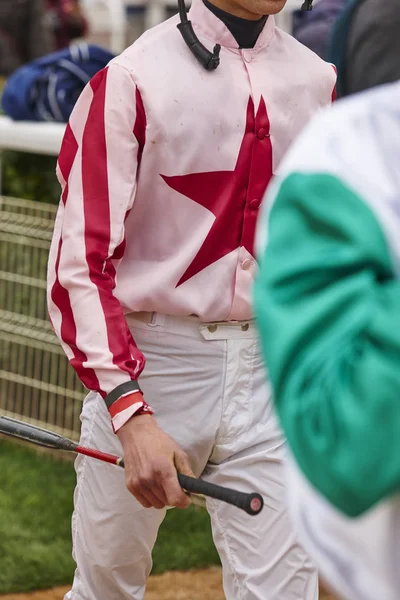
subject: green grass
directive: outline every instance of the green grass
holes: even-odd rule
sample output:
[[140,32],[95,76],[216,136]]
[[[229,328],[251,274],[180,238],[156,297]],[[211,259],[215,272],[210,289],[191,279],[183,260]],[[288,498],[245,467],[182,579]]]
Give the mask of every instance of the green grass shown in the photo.
[[[51,457],[40,455],[29,449],[0,440],[0,594],[23,592],[66,584],[72,581],[74,566],[71,556],[70,523],[75,475],[72,464],[59,461]],[[212,542],[208,514],[203,510],[192,507],[184,511],[170,510],[162,526],[154,552],[154,572],[160,573],[166,570],[197,568],[219,563],[218,556]]]
[[158,539],[153,552],[153,573],[161,573],[168,570],[185,570],[193,568],[201,568],[221,563],[212,540],[210,522],[207,512],[203,509],[193,506],[183,511],[178,509],[167,511],[167,516],[160,529]]

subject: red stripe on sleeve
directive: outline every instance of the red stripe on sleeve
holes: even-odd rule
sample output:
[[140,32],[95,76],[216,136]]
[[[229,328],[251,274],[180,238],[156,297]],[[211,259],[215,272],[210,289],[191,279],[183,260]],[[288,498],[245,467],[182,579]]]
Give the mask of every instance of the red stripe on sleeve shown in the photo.
[[147,124],[145,111],[144,106],[141,95],[137,87],[136,89],[136,118],[133,132],[138,142],[138,157],[137,155],[138,165],[139,165],[141,160],[146,138],[146,128]]
[[[56,262],[54,267],[56,276],[55,281],[51,290],[51,299],[61,314],[61,319],[60,336],[64,343],[69,346],[75,357],[70,361],[73,368],[79,369],[79,375],[83,383],[88,389],[97,390],[102,393],[99,387],[99,383],[95,372],[91,369],[82,369],[82,363],[87,360],[87,356],[77,347],[76,340],[76,325],[72,309],[68,290],[61,285],[59,278],[59,265],[63,242],[61,237],[58,246]],[[66,183],[62,196],[62,200],[65,206],[67,200],[68,192],[68,181],[78,149],[78,143],[69,124],[68,123],[64,136],[58,160],[58,165],[61,173]]]
[[70,124],[68,122],[64,135],[60,152],[58,159],[58,164],[63,177],[65,181],[69,181],[68,180],[78,149],[78,144],[76,139],[71,128]]
[[73,367],[78,373],[81,380],[86,387],[91,390],[95,390],[102,394],[104,398],[106,394],[100,388],[99,382],[94,370],[87,368],[83,369],[82,364],[87,360],[87,356],[76,346],[76,335],[77,331],[68,290],[63,287],[59,280],[59,265],[62,246],[62,238],[60,238],[55,266],[56,278],[51,291],[51,298],[60,311],[62,318],[60,332],[61,340],[70,347],[74,355],[70,362]]
[[[337,91],[336,82],[335,85],[333,89],[331,98],[332,104],[337,98]],[[336,75],[337,75],[337,70],[336,66],[332,64],[332,66],[334,70]]]
[[[134,380],[137,370],[137,360],[143,362],[143,358],[133,341],[119,302],[112,293],[115,283],[115,268],[109,255],[110,239],[110,219],[109,186],[107,166],[107,155],[105,122],[104,118],[107,88],[107,68],[96,75],[90,82],[94,95],[89,112],[82,141],[82,176],[85,228],[85,237],[86,257],[90,279],[97,287],[106,326],[109,349],[113,357],[113,363],[128,374]],[[121,259],[121,246],[116,253]],[[135,357],[131,355],[132,343]]]
[[78,144],[69,123],[68,123],[64,135],[60,152],[58,159],[58,166],[62,175],[66,183],[62,195],[62,201],[65,206],[68,195],[68,180],[78,149]]

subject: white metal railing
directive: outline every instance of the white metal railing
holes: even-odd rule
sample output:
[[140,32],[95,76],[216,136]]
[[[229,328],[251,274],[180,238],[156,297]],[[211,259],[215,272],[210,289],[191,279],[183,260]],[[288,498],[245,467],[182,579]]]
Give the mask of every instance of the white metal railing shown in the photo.
[[105,31],[109,33],[110,38],[109,45],[109,49],[117,55],[125,48],[126,44],[127,23],[126,16],[126,8],[124,0],[83,0],[82,3],[92,32],[96,33],[100,31]]
[[57,156],[59,151],[66,126],[64,124],[54,123],[16,122],[5,116],[0,116],[0,150],[11,150]]
[[18,417],[62,431],[67,435],[76,439],[79,433],[79,417],[84,391],[83,387],[70,365],[54,333],[47,317],[46,294],[46,276],[48,255],[57,207],[50,204],[0,196],[0,413]]

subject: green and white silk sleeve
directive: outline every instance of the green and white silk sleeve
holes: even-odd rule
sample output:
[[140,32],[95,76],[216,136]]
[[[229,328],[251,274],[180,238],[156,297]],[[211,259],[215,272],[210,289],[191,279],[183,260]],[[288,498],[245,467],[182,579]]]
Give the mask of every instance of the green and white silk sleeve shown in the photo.
[[400,282],[397,278],[389,245],[379,222],[370,206],[339,177],[322,173],[292,173],[281,182],[269,215],[268,242],[259,259],[260,270],[255,289],[255,306],[264,353],[280,420],[292,451],[301,469],[312,484],[334,505],[350,516],[358,515],[400,487]]

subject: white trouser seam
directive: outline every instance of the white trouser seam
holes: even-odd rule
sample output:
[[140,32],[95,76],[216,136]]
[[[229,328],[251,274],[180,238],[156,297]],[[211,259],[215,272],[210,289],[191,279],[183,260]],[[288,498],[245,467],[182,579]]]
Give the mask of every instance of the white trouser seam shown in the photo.
[[[88,457],[84,456],[83,459],[82,470],[78,487],[78,492],[76,505],[74,508],[74,524],[72,534],[72,541],[75,550],[77,533],[76,521],[78,520],[79,512],[80,501],[85,477],[86,468]],[[97,395],[96,399],[96,403],[91,416],[91,422],[87,442],[83,441],[84,445],[88,445],[90,448],[93,435],[95,423],[99,407],[100,401],[102,401],[101,397]],[[72,586],[71,593],[71,600],[76,599],[76,593]]]
[[[254,374],[254,366],[255,358],[257,347],[257,341],[254,341],[250,349],[251,354],[249,358],[248,367],[248,373],[249,375],[245,385],[245,387],[250,398],[250,404],[251,402],[251,393],[253,388]],[[236,433],[233,432],[232,434],[228,434],[217,437],[217,445],[220,446],[229,442],[237,437]],[[251,423],[251,419],[249,415],[249,421],[248,425],[245,430],[241,435],[246,435],[250,429]],[[224,390],[224,394],[222,400],[223,411],[224,410],[225,404],[225,387]],[[249,410],[252,410],[251,403],[249,406]],[[227,343],[228,353],[229,351],[229,346]],[[226,361],[228,361],[228,355],[227,353]],[[224,382],[225,384],[226,376]]]
[[213,510],[213,515],[216,523],[220,531],[222,540],[225,545],[226,549],[226,554],[233,577],[238,590],[239,590],[239,596],[238,600],[242,600],[243,596],[243,588],[241,584],[235,568],[234,553],[229,543],[228,536],[226,530],[222,524],[219,518],[218,513],[218,503],[213,503],[216,507],[214,511]]
[[[253,345],[252,346],[252,353],[250,361],[249,376],[249,384],[250,404],[249,409],[252,413],[253,409],[252,402],[253,402],[251,394],[253,389],[255,365],[255,359],[257,348],[257,341],[254,341]],[[251,423],[252,419],[250,416],[250,421]]]
[[225,354],[223,364],[223,373],[221,389],[221,403],[220,401],[221,408],[221,412],[220,416],[219,425],[216,431],[214,445],[217,443],[219,432],[223,417],[225,408],[225,401],[226,393],[225,395],[227,376],[227,366],[229,347],[228,340],[224,340]]

